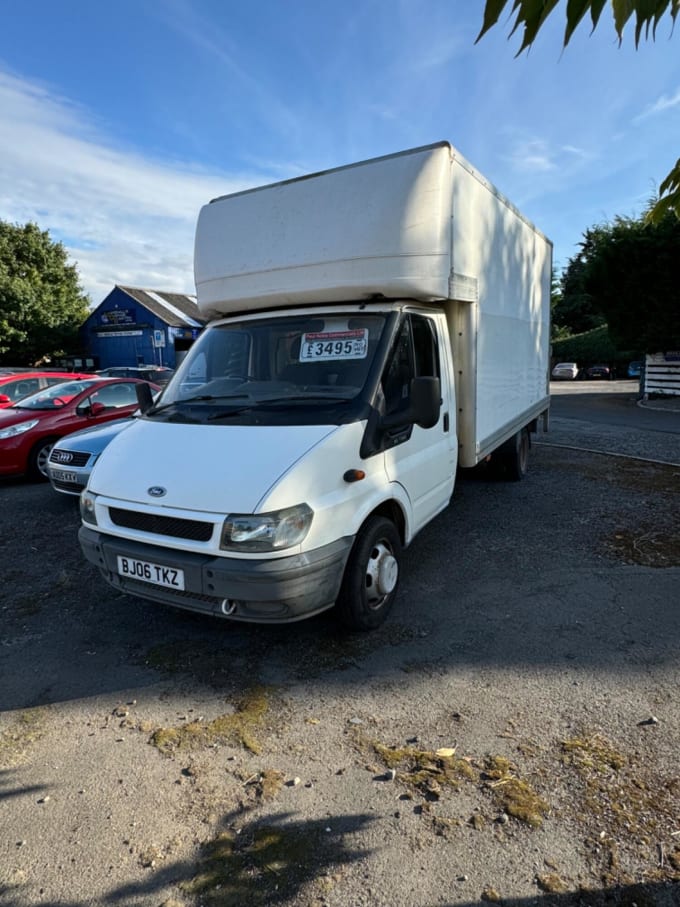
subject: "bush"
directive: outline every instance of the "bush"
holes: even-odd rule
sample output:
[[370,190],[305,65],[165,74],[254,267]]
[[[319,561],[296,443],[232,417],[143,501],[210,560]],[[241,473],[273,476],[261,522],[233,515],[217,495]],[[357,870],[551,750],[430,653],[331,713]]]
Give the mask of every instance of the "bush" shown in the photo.
[[615,347],[610,337],[607,326],[603,325],[586,332],[554,341],[552,345],[552,356],[553,362],[572,361],[583,367],[597,363],[603,363],[619,366],[627,365],[631,360],[643,359],[644,355],[639,351],[621,351]]

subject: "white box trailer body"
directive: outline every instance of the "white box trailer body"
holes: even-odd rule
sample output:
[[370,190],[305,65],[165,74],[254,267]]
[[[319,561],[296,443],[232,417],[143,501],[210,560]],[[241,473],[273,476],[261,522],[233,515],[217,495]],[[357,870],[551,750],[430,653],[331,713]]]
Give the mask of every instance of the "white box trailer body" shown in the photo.
[[200,212],[195,243],[195,275],[198,305],[208,317],[312,303],[394,298],[441,304],[449,320],[458,394],[458,433],[460,465],[473,467],[510,434],[518,419],[548,411],[552,243],[448,143],[440,143],[225,197],[205,206]]
[[473,466],[488,458],[502,466],[510,478],[521,478],[526,468],[530,432],[548,412],[551,243],[446,142],[216,199],[201,210],[196,231],[195,270],[198,305],[214,320],[193,345],[159,400],[104,450],[81,498],[83,553],[115,588],[153,600],[237,620],[284,622],[307,617],[337,603],[340,616],[354,629],[369,629],[381,623],[395,598],[403,547],[449,503],[458,465]]

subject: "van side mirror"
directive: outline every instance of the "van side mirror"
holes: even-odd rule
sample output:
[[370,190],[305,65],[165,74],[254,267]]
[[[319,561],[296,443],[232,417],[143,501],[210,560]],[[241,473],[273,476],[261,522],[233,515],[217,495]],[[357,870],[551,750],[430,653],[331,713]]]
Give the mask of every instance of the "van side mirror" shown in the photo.
[[143,414],[151,408],[153,404],[153,396],[150,385],[146,382],[140,382],[135,385],[135,389],[140,411]]
[[434,427],[439,419],[441,404],[441,395],[440,380],[434,377],[423,376],[412,379],[407,407],[397,412],[386,415],[381,421],[381,428],[389,429],[409,424],[416,424],[425,430]]
[[411,385],[411,406],[413,410],[414,417],[413,421],[422,428],[427,429],[434,427],[438,423],[441,406],[441,392],[440,379],[433,377],[420,377],[413,379]]

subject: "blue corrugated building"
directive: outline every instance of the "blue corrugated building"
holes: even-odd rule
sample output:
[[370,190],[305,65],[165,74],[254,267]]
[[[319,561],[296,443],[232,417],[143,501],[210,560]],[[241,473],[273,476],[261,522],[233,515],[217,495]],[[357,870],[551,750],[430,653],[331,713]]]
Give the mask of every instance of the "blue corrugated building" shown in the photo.
[[141,365],[151,365],[175,368],[207,322],[200,314],[194,296],[169,292],[116,285],[113,289],[88,317],[81,328],[81,342],[85,358],[98,369],[120,366],[135,367]]

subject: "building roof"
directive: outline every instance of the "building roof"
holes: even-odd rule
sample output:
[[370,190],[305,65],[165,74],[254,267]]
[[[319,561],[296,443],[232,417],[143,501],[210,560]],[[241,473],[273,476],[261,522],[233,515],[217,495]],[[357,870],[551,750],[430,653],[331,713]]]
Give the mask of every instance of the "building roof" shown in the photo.
[[207,320],[201,314],[196,303],[196,297],[192,295],[140,288],[116,285],[118,289],[131,297],[168,325],[174,327],[203,327]]

